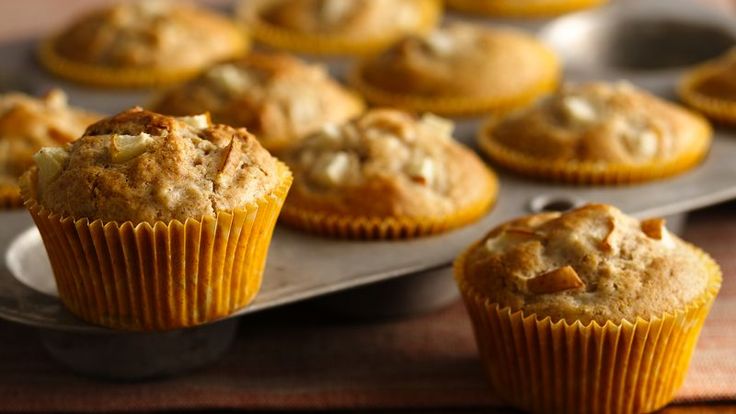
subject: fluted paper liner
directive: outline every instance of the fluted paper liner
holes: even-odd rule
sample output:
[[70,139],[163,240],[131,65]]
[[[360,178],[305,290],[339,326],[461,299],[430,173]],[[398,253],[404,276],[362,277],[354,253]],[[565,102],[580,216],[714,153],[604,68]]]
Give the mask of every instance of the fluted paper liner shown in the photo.
[[446,0],[447,6],[452,9],[458,10],[463,12],[479,14],[490,16],[511,17],[545,17],[558,15],[603,4],[607,0],[549,0],[545,1],[495,0]]
[[14,209],[22,207],[23,203],[18,186],[16,185],[0,184],[0,209],[5,210]]
[[34,199],[35,191],[23,188],[25,204],[37,225],[47,251],[57,284],[60,299],[73,314],[88,322],[116,329],[144,331],[173,329],[194,326],[222,318],[251,302],[260,287],[267,254],[276,220],[291,183],[291,174],[287,167],[279,163],[280,185],[262,199],[231,212],[218,212],[216,216],[204,216],[199,219],[187,219],[184,223],[177,221],[134,224],[130,221],[122,223],[66,217],[48,211]]
[[[405,34],[405,31],[397,30],[378,37],[348,38],[344,36],[331,34],[307,33],[292,31],[270,23],[259,16],[261,10],[269,5],[269,0],[261,0],[256,9],[252,11],[255,15],[244,17],[254,38],[258,41],[273,48],[298,53],[317,55],[362,56],[375,53],[385,48]],[[420,9],[420,18],[416,27],[411,28],[412,33],[426,33],[436,26],[441,16],[442,6],[439,0],[425,0],[418,2]]]
[[495,175],[490,170],[486,169],[488,176],[486,187],[477,191],[477,199],[465,206],[461,206],[454,212],[445,216],[425,217],[396,216],[376,217],[328,213],[320,211],[318,206],[312,206],[303,202],[295,203],[293,199],[288,199],[280,218],[284,223],[307,232],[324,236],[342,238],[368,240],[391,239],[404,239],[424,236],[444,232],[470,223],[482,217],[494,204],[498,190],[498,181]]
[[710,148],[712,137],[712,130],[709,123],[699,115],[692,113],[699,125],[697,135],[688,148],[684,148],[675,156],[667,159],[650,161],[633,164],[574,161],[550,161],[520,153],[504,146],[493,139],[493,129],[499,118],[491,116],[479,131],[477,139],[480,148],[494,163],[519,174],[543,180],[583,185],[623,185],[659,179],[679,174],[695,167],[704,159]]
[[455,261],[455,276],[471,319],[481,360],[495,395],[518,408],[541,413],[636,413],[653,411],[667,404],[683,382],[700,331],[721,284],[721,272],[717,264],[706,254],[694,246],[690,246],[703,261],[710,276],[710,282],[705,292],[682,309],[650,318],[600,324],[594,321],[586,325],[578,321],[571,323],[564,320],[554,322],[492,303],[475,290],[465,276],[466,252]]
[[[560,75],[559,64],[555,55],[546,48],[539,46],[539,54],[542,59],[538,66],[548,71],[538,81],[512,95],[500,96],[464,96],[454,95],[430,97],[389,91],[373,85],[363,76],[367,61],[362,61],[355,65],[348,75],[348,80],[351,85],[364,96],[367,101],[375,105],[395,107],[417,112],[430,112],[447,116],[468,116],[491,112],[498,114],[507,112],[528,105],[541,96],[551,92],[556,89],[559,83]],[[509,77],[508,82],[515,81]]]
[[[180,82],[196,76],[204,67],[200,66],[184,68],[118,68],[75,61],[58,54],[55,45],[58,37],[54,36],[40,42],[37,52],[38,59],[45,68],[52,73],[63,78],[79,83],[102,87],[125,88],[132,88],[149,87]],[[237,30],[231,38],[232,46],[232,59],[248,52],[250,44],[245,31]]]
[[722,69],[717,63],[713,64],[705,65],[686,74],[678,85],[678,93],[683,102],[706,116],[716,121],[732,125],[736,123],[736,96],[733,100],[729,100],[711,96],[699,91],[700,85],[706,80]]

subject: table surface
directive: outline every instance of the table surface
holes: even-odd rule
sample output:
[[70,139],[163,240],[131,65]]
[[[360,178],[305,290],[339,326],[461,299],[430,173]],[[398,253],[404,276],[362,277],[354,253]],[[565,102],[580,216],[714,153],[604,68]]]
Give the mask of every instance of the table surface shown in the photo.
[[[12,41],[40,35],[52,31],[58,26],[58,22],[64,22],[82,10],[96,5],[113,3],[114,0],[25,0],[21,1],[0,1],[0,42]],[[736,413],[736,401],[719,401],[715,402],[671,405],[660,412],[666,413]],[[736,11],[736,1],[732,0],[702,0],[729,11]],[[489,410],[485,408],[463,408],[452,410],[453,412],[466,413],[511,412],[507,410]],[[217,5],[227,5],[231,1],[223,0],[205,0],[204,2]],[[30,342],[36,338],[28,334],[27,328],[18,328],[20,332],[24,332]],[[732,204],[724,208],[731,212],[736,212],[736,205]],[[447,409],[432,411],[422,411],[431,413],[448,412]],[[9,373],[6,371],[1,371],[0,375]],[[8,322],[0,322],[1,327]],[[0,402],[0,412],[4,408]],[[2,346],[0,352],[3,352]]]

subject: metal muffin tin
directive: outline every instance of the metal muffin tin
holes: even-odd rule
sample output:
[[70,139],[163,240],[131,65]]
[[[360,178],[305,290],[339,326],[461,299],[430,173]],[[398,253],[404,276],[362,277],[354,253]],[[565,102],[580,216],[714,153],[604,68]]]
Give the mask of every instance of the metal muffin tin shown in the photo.
[[[666,216],[736,198],[736,135],[731,131],[718,129],[710,155],[702,165],[685,174],[669,179],[628,187],[581,187],[535,182],[500,171],[501,187],[497,204],[489,214],[475,224],[441,235],[405,241],[349,241],[321,238],[279,226],[275,232],[261,292],[250,306],[229,317],[233,317],[319,296],[324,298],[319,305],[355,316],[387,316],[422,311],[448,303],[457,297],[448,266],[459,251],[500,222],[532,211],[567,208],[588,201],[610,203],[635,216]],[[40,328],[50,353],[84,374],[130,379],[162,375],[210,361],[225,349],[235,325],[218,329],[223,323],[169,333],[134,334],[122,333],[86,324],[69,314],[55,297],[50,267],[38,234],[25,212],[0,213],[0,249],[7,250],[6,263],[0,270],[0,317]],[[568,80],[625,78],[664,97],[672,97],[673,88],[685,65],[721,53],[736,40],[736,21],[687,1],[657,0],[642,2],[622,0],[601,9],[565,16],[546,25],[525,23],[562,55]],[[24,73],[33,92],[40,92],[55,84],[65,88],[76,105],[108,113],[151,100],[150,92],[102,91],[64,83],[49,77],[33,64],[30,43],[0,46],[5,59],[0,64],[0,73]],[[151,349],[150,360],[155,361],[173,349],[156,347],[172,337],[185,344],[189,335],[196,342],[200,332],[211,330],[217,339],[206,343],[194,362],[172,361],[150,370],[89,369],[93,364],[82,364],[78,357],[89,352],[90,337],[101,344],[111,338],[123,338],[127,350]],[[673,49],[658,45],[655,40],[667,41],[674,36],[684,44],[708,44],[704,48],[688,48],[681,61],[668,58]],[[479,119],[459,121],[456,137],[472,147]],[[654,67],[660,55],[676,66]],[[641,37],[630,38],[632,27],[649,40],[640,42]],[[97,357],[104,359],[104,350]]]

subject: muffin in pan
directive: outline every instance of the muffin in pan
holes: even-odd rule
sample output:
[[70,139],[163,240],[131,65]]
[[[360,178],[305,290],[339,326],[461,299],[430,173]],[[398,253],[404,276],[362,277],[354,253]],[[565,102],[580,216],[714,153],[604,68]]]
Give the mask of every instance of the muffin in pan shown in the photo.
[[348,123],[338,126],[329,126],[305,139],[283,156],[294,172],[295,181],[282,215],[283,222],[307,231],[330,236],[366,239],[408,238],[440,232],[464,225],[481,217],[495,200],[498,184],[495,176],[474,153],[452,139],[452,122],[428,114],[418,119],[398,110],[375,109]]
[[325,123],[341,123],[361,113],[364,108],[362,99],[333,80],[322,66],[308,64],[290,55],[256,53],[238,60],[213,66],[194,79],[167,91],[154,104],[153,109],[161,113],[180,116],[209,112],[214,122],[246,128],[257,136],[263,146],[272,151],[278,151],[294,144],[305,135],[320,129]]
[[63,148],[44,148],[34,156],[36,163],[21,179],[22,196],[42,236],[58,286],[60,299],[72,313],[89,322],[117,329],[136,330],[163,330],[193,326],[221,318],[248,304],[259,291],[268,248],[277,217],[291,182],[289,169],[273,157],[246,130],[211,124],[206,116],[172,118],[135,108],[92,124],[80,138]]
[[607,205],[591,204],[566,213],[544,213],[513,220],[498,227],[463,253],[455,262],[455,276],[471,318],[482,362],[496,395],[518,408],[534,412],[627,413],[651,412],[667,404],[683,381],[700,331],[721,284],[721,270],[706,253],[670,234],[661,219],[636,220]]
[[41,42],[39,49],[39,61],[51,72],[61,77],[77,82],[108,87],[143,87],[181,81],[195,75],[201,70],[215,62],[244,54],[248,47],[248,41],[243,31],[233,22],[213,12],[181,2],[165,0],[125,2],[106,8],[93,11],[81,17],[66,28]]
[[555,94],[539,101],[534,106],[502,116],[492,116],[480,130],[478,139],[481,149],[496,163],[516,172],[541,179],[580,184],[625,184],[656,179],[678,174],[694,167],[705,157],[710,147],[712,131],[708,122],[700,116],[686,109],[653,96],[625,82],[611,83],[594,82],[567,86]]
[[9,93],[0,95],[0,208],[13,208],[22,206],[17,179],[33,164],[33,154],[43,147],[60,146],[70,142],[80,136],[88,125],[98,120],[101,116],[81,109],[69,106],[64,92],[56,88],[39,99],[20,93]]
[[681,99],[688,105],[713,120],[729,124],[736,124],[736,50],[733,50],[718,59],[701,64],[685,74],[679,84],[678,91]]
[[388,49],[359,63],[350,74],[350,82],[372,103],[397,107],[417,111],[425,111],[448,115],[469,115],[492,111],[505,111],[525,105],[556,87],[560,70],[557,58],[552,51],[532,36],[514,29],[486,27],[464,23],[454,23],[423,36],[407,36]]
[[250,0],[241,2],[238,11],[239,16],[251,30],[256,40],[274,48],[300,53],[323,55],[348,56],[363,55],[377,52],[407,33],[421,33],[431,30],[441,18],[441,2],[436,0]]
[[498,17],[515,17],[520,18],[531,17],[531,18],[555,16],[597,6],[604,4],[608,0],[445,0],[448,8],[467,13]]

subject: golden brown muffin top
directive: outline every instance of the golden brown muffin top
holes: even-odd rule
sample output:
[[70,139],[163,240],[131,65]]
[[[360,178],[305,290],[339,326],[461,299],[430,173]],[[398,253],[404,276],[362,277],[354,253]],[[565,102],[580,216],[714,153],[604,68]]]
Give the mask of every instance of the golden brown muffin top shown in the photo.
[[108,8],[93,11],[83,16],[59,34],[54,43],[55,50],[59,55],[77,62],[115,68],[155,68],[172,69],[201,67],[215,61],[231,57],[241,52],[244,46],[243,34],[227,19],[205,9],[194,7],[183,2],[166,0],[148,0],[123,2]]
[[421,3],[435,0],[271,0],[254,0],[245,3],[244,13],[259,13],[259,18],[275,26],[298,33],[313,34],[338,35],[347,38],[361,39],[367,37],[384,36],[388,33],[397,32],[397,33],[408,32],[420,25],[422,17],[421,12]]
[[733,50],[715,61],[706,63],[703,67],[708,67],[709,75],[700,80],[695,86],[697,92],[710,97],[726,100],[736,100],[736,50]]
[[98,120],[101,116],[72,107],[68,106],[66,95],[62,90],[54,89],[40,99],[19,93],[11,93],[0,95],[0,175],[5,183],[14,183],[33,163],[32,155],[42,147],[59,146],[71,141],[80,136],[88,125]]
[[419,119],[398,110],[374,109],[348,123],[338,126],[330,125],[305,139],[284,157],[294,173],[294,183],[286,204],[307,205],[322,212],[355,216],[374,217],[398,216],[427,217],[446,215],[485,196],[481,192],[488,191],[490,174],[479,158],[452,138],[453,125],[450,121],[431,115],[425,115]]
[[[36,182],[27,183],[34,197],[51,212],[66,216],[132,223],[178,220],[183,222],[189,218],[199,219],[204,215],[213,215],[220,211],[231,211],[261,198],[273,191],[279,183],[276,160],[245,130],[222,125],[212,125],[206,115],[178,118],[163,116],[136,107],[91,125],[81,138],[63,148],[44,148],[34,156],[38,169]],[[24,179],[34,181],[28,173]]]
[[469,96],[498,97],[510,96],[525,92],[543,82],[548,82],[556,76],[558,69],[557,61],[552,52],[533,37],[518,30],[502,28],[493,28],[463,23],[452,23],[443,28],[439,28],[424,37],[410,36],[401,40],[384,52],[364,62],[360,70],[360,77],[370,85],[390,92],[417,95],[428,97],[443,96]]
[[239,60],[214,66],[195,79],[165,93],[153,108],[162,113],[180,116],[209,112],[214,122],[248,128],[268,148],[290,144],[307,134],[317,130],[326,123],[340,123],[360,113],[364,107],[359,98],[348,91],[330,77],[322,66],[309,64],[285,54],[267,54],[257,53]]
[[594,82],[567,86],[557,93],[539,101],[536,105],[513,113],[492,126],[491,139],[507,148],[526,155],[546,160],[603,162],[610,163],[643,163],[651,161],[668,159],[691,147],[694,140],[701,139],[702,120],[680,106],[664,101],[625,82],[611,83]]
[[609,320],[617,323],[624,319],[634,321],[637,317],[648,318],[681,309],[706,292],[712,277],[703,260],[694,249],[666,230],[663,219],[637,220],[608,205],[592,204],[564,213],[544,213],[513,220],[494,229],[468,252],[464,265],[464,282],[481,296],[501,306],[523,311],[526,315],[537,314],[539,320],[549,316],[554,321],[563,319],[570,323],[578,320],[585,324],[593,320],[602,324]]

